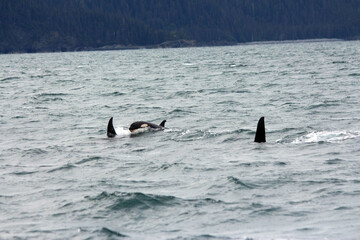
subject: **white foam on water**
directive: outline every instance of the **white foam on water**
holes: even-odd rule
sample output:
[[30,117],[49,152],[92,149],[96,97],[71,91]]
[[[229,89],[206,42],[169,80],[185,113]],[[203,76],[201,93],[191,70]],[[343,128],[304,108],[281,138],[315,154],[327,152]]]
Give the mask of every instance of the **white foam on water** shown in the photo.
[[338,142],[359,137],[360,137],[360,131],[348,131],[344,130],[342,131],[319,131],[311,132],[303,136],[297,138],[291,143],[307,143],[326,142]]

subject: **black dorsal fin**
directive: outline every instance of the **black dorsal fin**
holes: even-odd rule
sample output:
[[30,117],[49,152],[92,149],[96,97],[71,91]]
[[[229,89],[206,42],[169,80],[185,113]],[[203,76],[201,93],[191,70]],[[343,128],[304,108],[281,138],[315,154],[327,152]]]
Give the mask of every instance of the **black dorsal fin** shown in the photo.
[[116,136],[116,134],[113,124],[113,117],[111,117],[108,123],[107,130],[107,136],[110,138],[112,138]]
[[264,117],[261,117],[258,122],[257,128],[255,136],[255,138],[254,142],[259,142],[257,143],[266,142],[265,129],[265,124]]
[[166,120],[163,120],[160,124],[160,125],[158,126],[165,127],[165,124]]

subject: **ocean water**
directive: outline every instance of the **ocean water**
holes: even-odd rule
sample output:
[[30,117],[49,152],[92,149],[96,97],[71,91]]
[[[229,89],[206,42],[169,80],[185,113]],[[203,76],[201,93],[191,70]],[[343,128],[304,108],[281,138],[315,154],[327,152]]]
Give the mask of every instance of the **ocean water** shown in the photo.
[[[61,53],[22,54],[0,55],[0,239],[262,239],[360,239],[360,41],[323,41],[319,42],[297,42],[197,48]],[[163,119],[167,120],[165,130],[131,135],[127,129],[132,122],[142,120],[159,124]],[[257,121],[261,115],[265,117],[267,143],[253,143]],[[106,137],[107,121],[113,116],[118,136],[111,139]]]

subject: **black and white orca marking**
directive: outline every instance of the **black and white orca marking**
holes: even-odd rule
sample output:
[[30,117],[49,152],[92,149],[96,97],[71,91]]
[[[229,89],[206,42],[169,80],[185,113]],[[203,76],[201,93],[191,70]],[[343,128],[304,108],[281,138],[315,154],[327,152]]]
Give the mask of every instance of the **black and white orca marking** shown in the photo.
[[266,142],[265,125],[264,117],[261,117],[258,122],[257,127],[257,128],[254,141],[255,142],[259,143]]
[[131,124],[129,128],[130,132],[133,132],[139,129],[144,128],[155,129],[159,129],[159,130],[164,128],[166,120],[164,120],[158,125],[157,125],[153,123],[142,121],[138,121]]
[[[159,125],[152,123],[143,121],[139,121],[135,122],[130,125],[129,130],[131,133],[135,132],[140,129],[145,130],[147,129],[152,130],[160,130],[165,128],[165,124],[166,120],[163,120]],[[116,136],[117,135],[115,129],[113,125],[113,117],[111,117],[108,123],[107,130],[107,136],[110,138],[112,138]]]

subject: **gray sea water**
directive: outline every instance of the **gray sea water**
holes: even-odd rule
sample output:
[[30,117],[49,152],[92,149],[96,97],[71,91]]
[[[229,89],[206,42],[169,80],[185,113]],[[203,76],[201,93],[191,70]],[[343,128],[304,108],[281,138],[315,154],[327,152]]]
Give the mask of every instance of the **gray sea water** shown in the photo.
[[[360,239],[360,41],[323,41],[241,45],[228,47],[215,47],[92,52],[25,54],[0,55],[0,239],[255,239]],[[130,135],[127,129],[132,122],[142,120],[158,124],[165,118],[167,130]],[[265,117],[267,137],[267,143],[253,143],[257,122],[261,115]],[[107,121],[113,116],[118,136],[112,139],[106,137]]]

